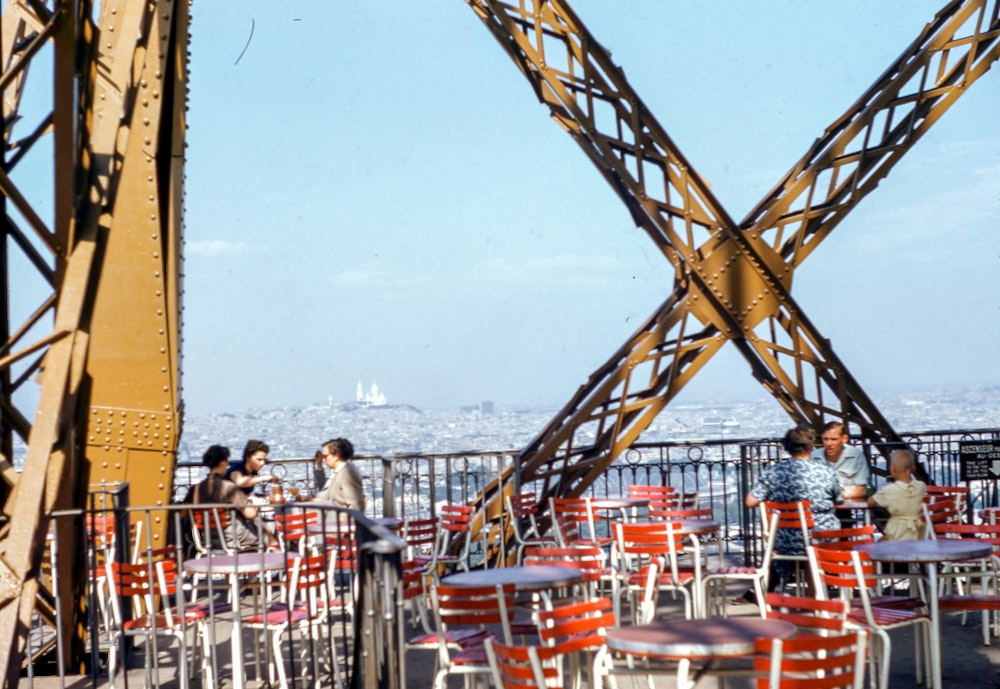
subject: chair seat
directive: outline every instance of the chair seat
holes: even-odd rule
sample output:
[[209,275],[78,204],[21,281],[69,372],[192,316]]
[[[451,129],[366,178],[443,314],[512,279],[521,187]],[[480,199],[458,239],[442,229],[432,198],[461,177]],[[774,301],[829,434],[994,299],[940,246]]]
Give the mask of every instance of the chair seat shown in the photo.
[[479,666],[488,667],[488,657],[484,645],[479,645],[467,648],[459,651],[451,656],[451,664],[458,666]]
[[522,620],[520,621],[515,621],[510,623],[510,630],[512,635],[525,637],[538,635],[538,626],[533,620]]
[[[888,595],[870,596],[870,601],[873,606],[906,610],[912,610],[926,607],[927,603],[919,597],[915,597]],[[861,607],[863,604],[861,600],[857,598],[850,601],[853,608]]]
[[[903,610],[890,608],[878,608],[872,607],[872,614],[875,624],[886,627],[910,621],[916,619],[925,618],[929,619],[928,615],[907,610]],[[867,621],[865,613],[863,609],[854,609],[848,614],[847,619],[856,624],[866,625]]]
[[[695,579],[695,574],[694,570],[681,569],[676,580],[671,571],[665,572],[657,575],[656,580],[659,585],[683,585]],[[645,572],[634,572],[629,574],[628,579],[629,585],[639,587],[645,586],[649,575]]]
[[423,568],[430,564],[434,560],[433,555],[416,555],[409,561],[419,568]]
[[944,610],[979,611],[1000,611],[1000,595],[979,594],[961,595],[956,594],[952,595],[944,595],[939,597],[939,609]]
[[[461,630],[447,630],[445,637],[448,645],[458,649],[481,645],[485,639],[491,637],[490,633],[482,630],[465,629]],[[420,647],[437,649],[440,643],[440,636],[436,633],[428,633],[416,636],[406,641],[406,645],[412,649]]]
[[232,612],[234,606],[229,602],[222,601],[218,602],[189,603],[185,605],[185,613],[197,613],[203,615],[206,619],[211,615],[217,615]]
[[705,572],[705,576],[755,576],[761,574],[758,568],[747,566],[731,565],[729,566],[708,568]]
[[287,606],[276,606],[268,611],[267,613],[254,615],[246,618],[243,623],[250,625],[258,625],[275,626],[288,623],[292,625],[310,618],[310,613],[308,609],[304,607],[297,607],[289,611]]
[[164,614],[158,614],[154,616],[145,616],[123,622],[122,629],[126,631],[138,631],[157,630],[176,629],[193,624],[204,620],[205,616],[202,613],[185,610],[185,614],[183,622],[176,613],[172,615],[173,625],[169,625],[167,616]]

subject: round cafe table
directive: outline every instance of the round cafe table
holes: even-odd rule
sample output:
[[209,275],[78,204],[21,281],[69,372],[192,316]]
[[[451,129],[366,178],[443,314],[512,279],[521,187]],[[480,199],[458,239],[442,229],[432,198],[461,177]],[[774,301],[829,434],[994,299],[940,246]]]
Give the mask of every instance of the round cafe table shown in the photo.
[[863,521],[866,526],[871,525],[872,521],[872,509],[866,500],[844,500],[835,504],[835,511],[842,513],[851,513],[855,519],[860,515]]
[[221,573],[229,576],[234,614],[233,627],[231,636],[233,675],[233,689],[243,689],[246,681],[243,659],[241,617],[239,610],[240,596],[239,579],[241,575],[258,574],[270,571],[280,571],[292,566],[292,562],[298,555],[282,552],[244,552],[233,555],[216,555],[183,561],[183,567],[188,571],[201,574]]
[[647,524],[670,524],[676,533],[684,535],[697,535],[702,536],[716,533],[721,528],[721,522],[710,519],[683,518],[679,519],[659,520],[642,520],[636,523]]
[[619,497],[610,497],[589,499],[589,503],[592,508],[600,510],[623,510],[633,508],[648,507],[649,499],[645,498],[621,496]]
[[475,570],[448,575],[441,579],[441,583],[453,586],[474,588],[472,587],[512,586],[516,592],[536,592],[548,589],[559,589],[582,583],[583,575],[579,569],[552,565],[553,566],[514,566]]
[[926,573],[932,634],[931,647],[931,668],[933,680],[930,686],[938,689],[942,686],[941,667],[941,642],[937,576],[937,564],[946,562],[986,557],[992,554],[992,547],[990,543],[976,539],[930,539],[926,540],[896,541],[880,541],[857,546],[857,550],[867,552],[874,562],[894,562],[929,565],[922,569]]
[[[683,619],[663,620],[643,625],[621,627],[607,630],[605,641],[610,650],[641,658],[678,660],[677,687],[689,689],[695,685],[703,674],[711,669],[713,662],[719,659],[745,657],[753,654],[756,638],[788,638],[796,632],[796,626],[783,620],[764,619],[757,617],[727,617],[727,618]],[[690,676],[690,662],[707,661],[692,680]]]

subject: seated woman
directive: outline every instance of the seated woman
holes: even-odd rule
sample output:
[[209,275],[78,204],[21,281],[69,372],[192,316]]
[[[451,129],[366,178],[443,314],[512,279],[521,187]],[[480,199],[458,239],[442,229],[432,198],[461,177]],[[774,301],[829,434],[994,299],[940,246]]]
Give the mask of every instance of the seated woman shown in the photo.
[[[814,429],[804,426],[799,426],[787,431],[783,439],[783,447],[790,457],[764,469],[744,501],[747,506],[753,508],[766,501],[777,502],[810,501],[816,529],[835,529],[840,527],[840,522],[835,513],[835,506],[842,493],[837,475],[827,462],[811,461],[810,453],[817,439]],[[805,546],[801,531],[797,529],[786,528],[777,530],[774,546],[775,553],[789,555],[805,555]],[[768,589],[773,591],[780,581],[789,581],[791,577],[790,562],[777,560],[773,564]]]
[[260,475],[260,471],[265,464],[270,447],[262,441],[251,439],[245,445],[241,462],[228,465],[224,478],[232,482],[247,495],[251,495],[258,484],[276,482],[280,479],[273,475]]
[[257,510],[249,501],[247,495],[232,482],[224,478],[230,458],[230,448],[213,444],[203,455],[202,463],[209,468],[209,474],[204,480],[191,488],[183,502],[191,505],[208,504],[229,504],[235,507],[234,516],[226,528],[224,535],[227,546],[238,551],[257,549],[263,541],[269,547],[278,547],[277,538],[266,529],[259,530],[256,522]]
[[922,516],[922,505],[927,492],[926,484],[914,478],[913,473],[916,465],[914,453],[908,449],[896,449],[890,453],[890,471],[893,481],[885,485],[874,495],[868,499],[868,505],[885,507],[891,516],[883,528],[883,540],[918,540],[923,538],[925,525]]

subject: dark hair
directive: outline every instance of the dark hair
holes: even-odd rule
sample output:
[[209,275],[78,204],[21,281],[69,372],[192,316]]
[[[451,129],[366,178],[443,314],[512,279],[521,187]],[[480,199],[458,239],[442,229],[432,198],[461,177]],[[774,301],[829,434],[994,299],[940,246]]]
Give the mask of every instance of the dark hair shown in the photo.
[[231,454],[230,448],[219,445],[212,445],[204,452],[201,463],[211,469],[223,462],[228,462]]
[[259,440],[252,439],[247,441],[243,451],[243,461],[245,462],[255,453],[262,450],[266,455],[270,450],[269,445],[264,442]]
[[825,424],[822,428],[822,432],[833,430],[837,430],[843,435],[848,435],[847,425],[843,422],[839,421],[830,421]]
[[340,457],[345,460],[351,459],[354,455],[354,449],[352,443],[348,440],[344,438],[337,438],[325,442],[322,447],[329,453]]
[[792,456],[798,456],[809,452],[814,448],[816,437],[815,431],[810,427],[801,425],[788,430],[785,435],[782,442],[785,451]]

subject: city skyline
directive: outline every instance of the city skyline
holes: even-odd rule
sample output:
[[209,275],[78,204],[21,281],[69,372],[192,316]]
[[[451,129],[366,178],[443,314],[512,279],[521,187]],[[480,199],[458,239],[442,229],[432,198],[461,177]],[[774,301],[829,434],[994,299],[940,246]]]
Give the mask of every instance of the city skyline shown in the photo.
[[[310,457],[321,442],[333,437],[349,437],[360,454],[433,453],[512,449],[525,446],[555,416],[555,409],[490,405],[490,413],[484,413],[479,405],[443,410],[421,409],[404,402],[382,406],[371,406],[350,401],[328,402],[191,417],[186,421],[179,458],[195,459],[208,444],[223,443],[238,449],[251,437],[271,442],[273,457]],[[754,399],[711,399],[667,406],[641,436],[639,442],[669,441],[694,443],[715,439],[779,438],[792,422],[774,400],[762,394]],[[1000,414],[1000,387],[987,387],[962,390],[927,390],[884,394],[880,409],[899,433],[995,428]]]

